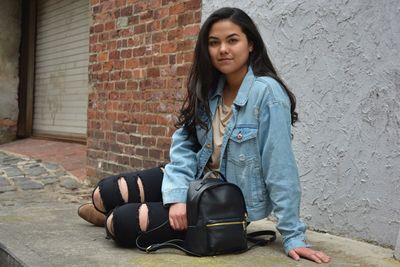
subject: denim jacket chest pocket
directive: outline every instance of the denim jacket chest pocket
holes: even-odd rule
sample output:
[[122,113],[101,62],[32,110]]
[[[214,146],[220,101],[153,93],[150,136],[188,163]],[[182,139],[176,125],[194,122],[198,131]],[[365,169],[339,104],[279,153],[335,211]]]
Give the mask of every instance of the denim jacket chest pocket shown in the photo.
[[265,199],[265,189],[263,185],[260,168],[260,160],[257,138],[258,130],[256,125],[247,125],[245,126],[237,126],[233,131],[229,139],[227,147],[227,169],[226,171],[227,177],[235,177],[235,181],[242,189],[246,199],[247,203],[250,207],[257,205]]
[[243,165],[248,164],[253,161],[257,158],[257,141],[256,139],[258,130],[256,125],[252,126],[253,125],[240,126],[238,125],[232,132],[229,139],[227,148],[228,156],[228,160],[237,165]]

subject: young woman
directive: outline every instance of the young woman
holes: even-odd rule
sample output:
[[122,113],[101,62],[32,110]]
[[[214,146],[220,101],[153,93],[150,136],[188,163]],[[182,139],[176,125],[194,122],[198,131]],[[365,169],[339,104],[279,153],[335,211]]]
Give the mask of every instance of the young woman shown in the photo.
[[106,178],[100,181],[93,193],[93,203],[82,206],[78,211],[81,217],[93,223],[105,226],[108,233],[119,245],[133,246],[138,233],[154,228],[169,219],[169,225],[158,235],[150,238],[149,243],[161,242],[170,239],[184,236],[187,227],[186,208],[186,197],[188,185],[191,180],[200,178],[207,171],[218,170],[224,174],[230,182],[237,184],[243,190],[250,222],[267,217],[273,211],[278,220],[277,228],[283,237],[283,245],[285,253],[297,261],[302,257],[320,263],[330,262],[330,258],[322,252],[311,249],[305,243],[305,225],[299,220],[300,189],[298,172],[291,145],[291,126],[297,119],[295,98],[279,77],[269,58],[263,41],[254,23],[248,15],[238,8],[223,8],[216,11],[206,20],[201,28],[195,50],[194,61],[188,81],[188,94],[180,113],[176,131],[173,136],[170,154],[170,162],[166,166],[140,172],[124,174]]

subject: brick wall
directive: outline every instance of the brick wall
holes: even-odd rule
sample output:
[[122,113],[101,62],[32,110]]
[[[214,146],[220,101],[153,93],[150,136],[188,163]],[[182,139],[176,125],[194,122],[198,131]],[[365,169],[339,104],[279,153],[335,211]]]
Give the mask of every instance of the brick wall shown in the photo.
[[186,79],[192,60],[194,46],[200,26],[201,0],[179,1],[155,0],[111,0],[107,1],[97,0],[90,0],[90,9],[92,13],[92,21],[90,31],[90,62],[89,66],[90,86],[88,114],[87,173],[90,178],[99,178],[105,175],[136,169],[149,168],[168,161],[168,152],[170,144],[170,138],[175,129],[173,125],[185,94]]

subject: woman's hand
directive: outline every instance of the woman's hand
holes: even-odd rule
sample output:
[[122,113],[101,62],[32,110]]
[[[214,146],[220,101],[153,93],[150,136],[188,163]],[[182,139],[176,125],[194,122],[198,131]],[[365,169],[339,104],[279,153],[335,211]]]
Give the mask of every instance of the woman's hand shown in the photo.
[[308,259],[317,263],[327,263],[330,261],[330,257],[328,256],[324,253],[323,252],[314,250],[310,248],[304,247],[299,247],[289,251],[288,254],[290,257],[297,261],[300,260],[300,257]]
[[187,229],[187,222],[186,207],[186,203],[175,203],[170,206],[169,211],[169,222],[173,230],[180,231]]

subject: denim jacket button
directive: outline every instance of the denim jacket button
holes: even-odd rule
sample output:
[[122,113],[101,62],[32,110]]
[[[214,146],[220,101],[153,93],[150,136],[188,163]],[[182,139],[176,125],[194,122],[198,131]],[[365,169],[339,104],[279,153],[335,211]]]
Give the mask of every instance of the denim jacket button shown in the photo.
[[243,136],[241,132],[239,132],[237,136],[237,139],[240,140],[241,140]]
[[207,148],[211,148],[211,143],[208,143],[207,146]]

